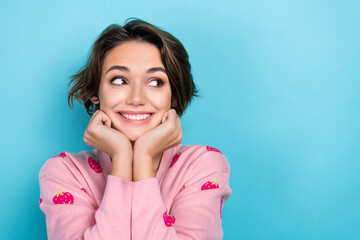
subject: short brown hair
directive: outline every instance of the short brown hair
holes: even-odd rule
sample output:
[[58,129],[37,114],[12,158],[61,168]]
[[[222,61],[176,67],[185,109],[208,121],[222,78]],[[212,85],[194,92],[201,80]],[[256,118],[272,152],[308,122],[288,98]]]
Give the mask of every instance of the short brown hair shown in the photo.
[[100,84],[102,67],[105,56],[111,49],[126,41],[135,40],[144,41],[155,45],[160,50],[161,59],[167,73],[171,87],[172,97],[176,103],[174,108],[179,116],[183,114],[193,97],[198,97],[198,91],[193,81],[188,54],[181,42],[176,38],[167,32],[153,25],[138,19],[133,19],[122,26],[115,24],[109,25],[100,35],[93,45],[91,54],[86,63],[76,74],[71,76],[71,80],[68,86],[75,82],[68,94],[68,106],[72,109],[74,100],[81,100],[86,108],[88,114],[92,116],[95,111],[100,109],[100,104],[95,104],[91,102],[90,98],[97,95]]

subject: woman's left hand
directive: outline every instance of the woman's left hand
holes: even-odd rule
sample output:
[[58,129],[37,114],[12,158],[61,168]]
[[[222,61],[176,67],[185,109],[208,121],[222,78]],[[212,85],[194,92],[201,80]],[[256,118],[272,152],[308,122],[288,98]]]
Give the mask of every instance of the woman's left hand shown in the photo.
[[153,162],[154,158],[166,150],[172,147],[179,145],[181,142],[183,137],[181,124],[180,119],[178,115],[174,109],[170,109],[163,116],[161,124],[147,132],[141,136],[135,141],[133,151],[133,164],[135,169],[133,169],[134,173],[136,172],[137,168],[142,168],[142,170],[138,171],[144,175],[151,175],[149,176],[136,176],[137,180],[141,180],[139,178],[155,177],[155,173],[153,169]]

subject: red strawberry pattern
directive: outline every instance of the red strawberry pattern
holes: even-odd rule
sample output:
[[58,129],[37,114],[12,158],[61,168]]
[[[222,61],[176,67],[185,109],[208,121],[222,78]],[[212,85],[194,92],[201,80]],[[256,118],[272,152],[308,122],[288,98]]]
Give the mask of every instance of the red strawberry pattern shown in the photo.
[[65,158],[66,157],[66,153],[65,152],[61,152],[61,153],[55,156],[52,157],[60,157]]
[[188,179],[184,184],[180,190],[179,193],[184,189],[185,189],[185,187],[186,183],[191,179]]
[[39,207],[42,202],[42,198],[40,198],[39,203]]
[[85,189],[83,188],[80,189],[82,190],[86,193],[87,193]]
[[102,171],[102,169],[98,161],[97,156],[95,159],[91,157],[88,158],[88,163],[91,168],[97,173],[101,173]]
[[74,198],[72,194],[68,192],[60,191],[60,186],[58,190],[58,191],[53,198],[54,205],[55,204],[73,204],[74,202]]
[[169,167],[170,168],[177,162],[181,154],[181,153],[179,150],[174,156],[172,159],[171,163]]
[[217,152],[222,153],[221,151],[216,148],[208,146],[206,146],[206,149],[209,151],[213,151]]
[[201,190],[201,191],[206,190],[212,189],[219,188],[218,181],[217,182],[217,177],[214,179],[216,180],[208,181],[204,184],[202,185]]
[[172,227],[174,225],[175,221],[176,220],[174,216],[170,215],[167,215],[167,208],[163,215],[164,222],[167,227]]
[[222,198],[221,196],[220,205],[220,219],[222,219],[222,210],[224,195]]

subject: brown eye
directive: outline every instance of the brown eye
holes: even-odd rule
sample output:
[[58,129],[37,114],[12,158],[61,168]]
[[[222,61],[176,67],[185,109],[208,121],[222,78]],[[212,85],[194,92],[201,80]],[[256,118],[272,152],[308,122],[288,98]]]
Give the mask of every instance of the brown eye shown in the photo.
[[151,86],[158,87],[162,86],[164,83],[165,82],[160,79],[153,79],[153,81],[152,79],[150,83],[149,83]]
[[112,77],[111,82],[117,85],[124,85],[126,83],[124,79],[121,77],[117,76],[113,78]]

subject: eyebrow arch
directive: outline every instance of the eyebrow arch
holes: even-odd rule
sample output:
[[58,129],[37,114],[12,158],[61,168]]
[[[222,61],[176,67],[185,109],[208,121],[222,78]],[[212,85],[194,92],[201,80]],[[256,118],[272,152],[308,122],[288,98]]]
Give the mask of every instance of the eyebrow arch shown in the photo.
[[[111,67],[106,71],[106,75],[109,71],[116,69],[123,71],[129,72],[130,71],[127,67],[123,66],[115,65]],[[149,69],[148,68],[147,73],[151,73],[159,71],[164,72],[166,75],[166,70],[162,67],[154,67]]]

